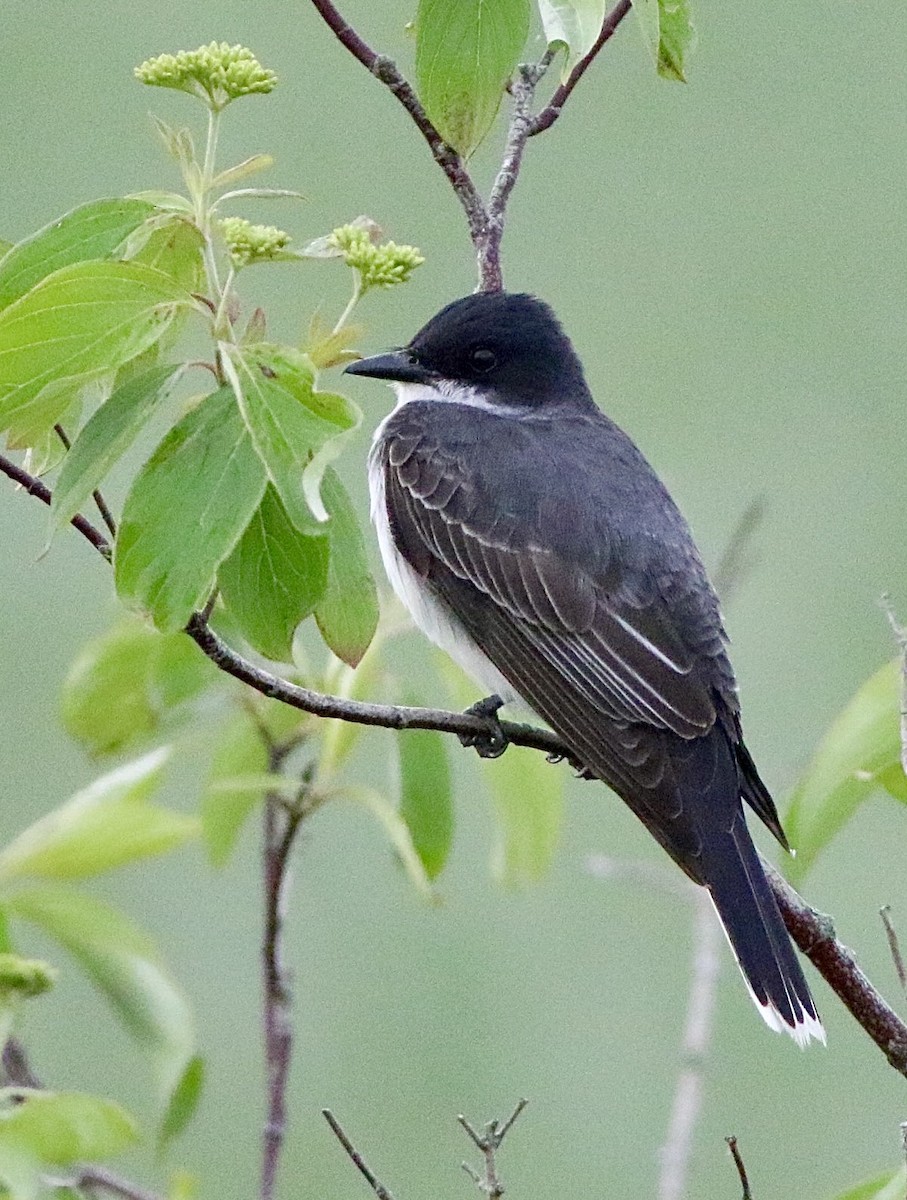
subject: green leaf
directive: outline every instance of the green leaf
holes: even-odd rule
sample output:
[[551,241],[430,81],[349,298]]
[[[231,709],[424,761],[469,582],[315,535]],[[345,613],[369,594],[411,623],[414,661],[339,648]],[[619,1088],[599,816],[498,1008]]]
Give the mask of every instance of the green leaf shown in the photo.
[[364,542],[352,503],[333,469],[328,468],[324,476],[322,494],[330,519],[327,529],[330,546],[326,589],[316,609],[317,624],[325,641],[338,658],[354,667],[360,662],[377,629],[379,613],[375,584],[369,571]]
[[81,431],[66,456],[53,496],[51,508],[52,519],[56,528],[66,524],[81,508],[123,454],[127,451],[156,410],[158,403],[169,391],[183,367],[169,364],[146,371],[117,388],[93,415]]
[[[234,368],[229,373],[244,420],[260,457],[292,523],[304,533],[322,533],[326,514],[322,509],[319,486],[326,462],[322,457],[315,463],[316,452],[324,451],[329,442],[357,427],[361,415],[356,407],[343,397],[313,391],[314,371],[307,356],[290,348],[259,343],[240,352],[233,348],[222,347],[222,358]],[[313,487],[308,475],[311,467],[318,469]]]
[[218,581],[224,602],[251,646],[274,661],[292,662],[291,647],[294,633],[299,623],[313,612],[326,589],[329,543],[326,535],[308,536],[294,527],[273,487],[267,486],[260,506],[231,554],[219,567]]
[[141,353],[161,337],[179,306],[195,305],[191,297],[163,273],[140,263],[92,262],[65,266],[0,313],[0,429],[9,430],[10,445],[28,446],[55,423],[71,401],[73,384],[89,381],[115,369]]
[[343,789],[339,795],[355,801],[372,813],[381,825],[392,847],[411,882],[426,899],[434,901],[438,898],[420,857],[415,848],[409,828],[396,807],[373,788],[352,785]]
[[[244,823],[264,797],[267,788],[259,777],[267,772],[268,756],[261,734],[246,713],[235,717],[227,726],[215,749],[201,803],[202,833],[210,861],[216,868],[225,866],[233,851]],[[236,778],[255,779],[255,783],[245,788],[233,788],[223,786]]]
[[125,503],[115,550],[115,580],[121,599],[147,609],[159,629],[169,633],[183,627],[191,615],[211,594],[219,565],[230,554],[260,504],[266,485],[266,475],[241,417],[231,389],[224,387],[205,398],[172,428],[134,481]]
[[695,45],[695,33],[690,14],[690,6],[688,0],[660,0],[660,37],[657,66],[658,72],[663,78],[680,82],[686,82],[685,70],[688,55]]
[[444,737],[437,731],[400,731],[397,738],[400,767],[400,814],[409,829],[414,848],[431,880],[438,876],[446,863],[452,845],[454,821],[451,778]]
[[[127,242],[124,249],[123,257],[128,260],[142,263],[160,270],[171,278],[188,292],[200,291],[205,277],[203,255],[205,238],[193,221],[177,214],[167,214],[145,224],[150,227],[141,245],[135,248]],[[140,227],[133,236],[138,237],[145,231]]]
[[562,71],[562,80],[566,80],[573,68],[589,51],[597,39],[602,27],[606,11],[606,0],[538,0],[545,37],[549,47],[565,46],[567,52]]
[[172,1094],[162,1121],[158,1141],[159,1150],[163,1148],[183,1132],[192,1118],[200,1102],[204,1081],[204,1062],[200,1056],[194,1055],[189,1061]]
[[138,1132],[133,1119],[119,1106],[108,1100],[76,1092],[42,1092],[28,1095],[18,1103],[0,1112],[0,1156],[7,1149],[11,1148],[31,1154],[39,1161],[57,1166],[69,1166],[84,1160],[102,1160],[118,1154],[138,1141]]
[[126,238],[155,212],[154,206],[144,200],[116,198],[90,202],[77,208],[18,244],[0,262],[0,309],[4,307],[25,294],[50,274],[72,264],[112,257]]
[[[499,828],[499,838],[492,854],[492,871],[506,886],[517,886],[538,881],[549,869],[559,846],[563,817],[563,774],[538,754],[512,746],[503,756],[495,760],[480,759],[480,769],[492,797]],[[476,701],[476,686],[444,655],[437,658],[441,673],[450,688],[454,703],[465,708]]]
[[139,620],[130,618],[85,645],[71,667],[61,691],[61,716],[65,730],[95,756],[113,753],[141,743],[168,726],[168,719],[179,707],[221,678],[215,668],[183,633],[162,635]]
[[893,1172],[885,1172],[839,1195],[836,1200],[903,1200],[907,1183],[907,1168],[903,1167]]
[[521,54],[529,32],[530,2],[525,0],[420,0],[416,20],[416,72],[420,98],[430,118],[447,143],[461,154],[468,155],[480,144],[492,125],[508,82]]
[[687,56],[695,44],[695,32],[691,20],[689,0],[634,0],[633,6],[639,19],[644,39],[660,76],[670,80],[685,82],[685,66]]
[[[136,1123],[119,1104],[80,1092],[37,1092],[0,1111],[0,1173],[12,1187],[14,1196],[31,1194],[28,1178],[21,1177],[19,1165],[29,1161],[57,1166],[70,1166],[90,1158],[93,1162],[119,1154],[138,1141]],[[8,1177],[5,1167],[8,1161],[14,1164],[13,1177]]]
[[788,859],[785,868],[791,880],[802,880],[822,850],[849,820],[862,802],[882,786],[901,801],[907,801],[907,783],[901,763],[901,663],[896,659],[882,668],[863,684],[829,730],[790,797],[785,824],[788,839],[797,852],[796,858]]
[[62,880],[92,876],[135,860],[161,854],[183,843],[198,833],[197,820],[147,802],[160,783],[161,773],[170,752],[159,749],[100,778],[30,826],[0,853],[0,882],[27,877]]
[[105,996],[128,1031],[152,1057],[164,1097],[170,1097],[195,1049],[194,1025],[189,1004],[164,968],[151,939],[115,908],[75,889],[58,886],[41,886],[16,891],[7,901],[9,912],[41,928],[68,951]]

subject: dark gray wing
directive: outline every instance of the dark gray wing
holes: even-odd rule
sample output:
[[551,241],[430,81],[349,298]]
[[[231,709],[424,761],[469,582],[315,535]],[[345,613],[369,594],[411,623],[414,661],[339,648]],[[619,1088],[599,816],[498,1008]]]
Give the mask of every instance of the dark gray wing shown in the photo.
[[[491,414],[472,413],[469,434],[451,438],[442,403],[405,405],[386,425],[383,447],[387,509],[396,546],[425,583],[456,613],[468,633],[525,700],[560,734],[590,771],[614,787],[678,861],[695,875],[700,836],[683,808],[677,780],[695,756],[697,774],[715,772],[702,741],[720,721],[722,742],[736,730],[737,697],[717,604],[683,520],[638,450],[609,422],[583,422],[551,431],[555,457],[535,474],[526,465],[538,463],[538,442],[531,430],[501,429]],[[500,435],[510,439],[506,461],[496,462],[495,441]],[[741,791],[733,786],[730,801],[735,809]]]

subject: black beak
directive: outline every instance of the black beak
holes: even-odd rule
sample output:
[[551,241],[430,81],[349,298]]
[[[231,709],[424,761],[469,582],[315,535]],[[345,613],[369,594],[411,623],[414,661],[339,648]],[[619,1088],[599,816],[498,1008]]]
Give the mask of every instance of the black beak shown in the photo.
[[392,381],[411,383],[428,382],[432,377],[432,373],[416,361],[407,350],[403,349],[362,359],[348,365],[343,373]]

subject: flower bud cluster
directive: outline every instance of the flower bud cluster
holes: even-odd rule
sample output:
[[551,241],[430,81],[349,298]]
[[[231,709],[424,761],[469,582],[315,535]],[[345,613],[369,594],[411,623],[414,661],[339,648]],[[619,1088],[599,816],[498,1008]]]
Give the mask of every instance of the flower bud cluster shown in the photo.
[[151,86],[169,87],[199,96],[215,110],[220,110],[231,101],[245,95],[270,93],[277,84],[277,73],[262,67],[249,49],[240,45],[231,46],[225,42],[212,42],[193,51],[181,51],[175,55],[164,54],[148,59],[135,69],[135,75],[142,82]]
[[362,292],[378,287],[386,288],[407,282],[414,270],[425,261],[416,247],[409,245],[399,245],[391,241],[375,244],[369,235],[369,231],[360,225],[350,224],[334,229],[327,240],[329,245],[339,251],[347,265],[359,272]]

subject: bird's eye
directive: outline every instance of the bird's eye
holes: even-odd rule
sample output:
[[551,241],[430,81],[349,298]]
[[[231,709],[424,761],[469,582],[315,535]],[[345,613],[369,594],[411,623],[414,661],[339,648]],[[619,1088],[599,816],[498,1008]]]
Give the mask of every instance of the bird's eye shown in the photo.
[[471,366],[476,372],[485,373],[493,369],[497,364],[497,357],[493,351],[486,348],[480,347],[473,350],[470,357]]

